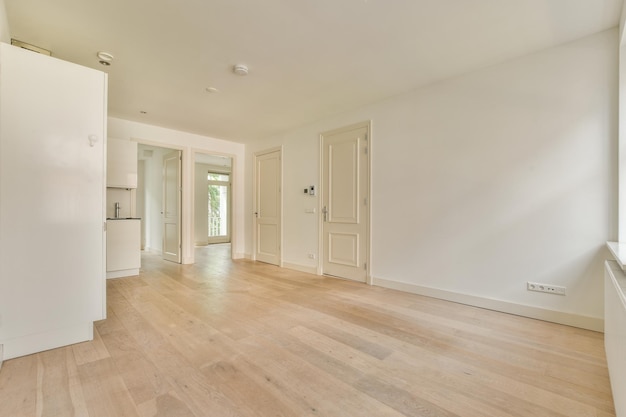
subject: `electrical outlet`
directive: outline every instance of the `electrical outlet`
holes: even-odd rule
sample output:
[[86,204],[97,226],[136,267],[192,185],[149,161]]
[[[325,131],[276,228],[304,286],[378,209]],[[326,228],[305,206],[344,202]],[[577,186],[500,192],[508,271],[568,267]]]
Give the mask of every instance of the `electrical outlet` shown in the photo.
[[314,259],[316,258],[315,254],[311,253],[309,253],[308,256],[309,259]]
[[531,291],[542,292],[559,295],[566,295],[566,287],[548,284],[545,284],[533,282],[527,282],[527,290]]

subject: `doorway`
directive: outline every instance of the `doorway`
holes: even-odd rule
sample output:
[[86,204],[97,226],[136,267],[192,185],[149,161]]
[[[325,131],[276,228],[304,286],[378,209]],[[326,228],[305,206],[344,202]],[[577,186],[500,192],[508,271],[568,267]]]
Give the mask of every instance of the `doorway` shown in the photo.
[[194,156],[194,241],[196,246],[202,246],[219,243],[231,243],[231,234],[232,222],[231,207],[232,199],[231,195],[232,179],[232,157],[207,154],[196,152]]
[[230,242],[230,197],[231,191],[230,174],[213,172],[208,171],[208,180],[208,240],[209,244]]
[[364,282],[368,281],[369,231],[369,157],[370,123],[366,122],[321,134],[321,174],[322,178],[321,201],[321,266],[323,274]]
[[180,150],[138,143],[138,185],[136,203],[136,213],[142,220],[142,247],[147,251],[159,253],[163,258],[181,264],[181,244],[182,240],[181,221],[181,186],[182,176],[180,166]]

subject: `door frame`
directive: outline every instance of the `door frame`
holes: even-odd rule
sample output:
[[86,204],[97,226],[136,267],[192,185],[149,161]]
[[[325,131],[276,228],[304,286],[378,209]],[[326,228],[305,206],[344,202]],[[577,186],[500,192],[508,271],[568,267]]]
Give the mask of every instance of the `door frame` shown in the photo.
[[279,253],[278,266],[283,268],[283,215],[284,211],[283,202],[284,201],[282,192],[283,184],[283,145],[274,147],[255,152],[253,156],[253,165],[252,169],[253,175],[252,181],[253,187],[253,195],[251,219],[252,219],[252,250],[251,259],[256,262],[257,244],[257,225],[255,213],[258,208],[256,207],[258,194],[257,179],[257,167],[258,157],[267,154],[279,151],[279,157],[280,177],[279,175],[280,214],[278,219],[279,235]]
[[[229,198],[230,210],[229,229],[230,227],[231,259],[236,259],[236,255],[235,250],[239,241],[237,238],[240,225],[237,220],[235,213],[236,208],[239,201],[236,194],[239,178],[236,174],[238,162],[236,155],[217,151],[213,151],[197,148],[191,148],[190,175],[190,194],[191,192],[190,216],[189,220],[190,224],[189,230],[192,235],[195,228],[195,175],[193,175],[195,168],[197,154],[211,155],[223,157],[231,159],[230,186],[230,194]],[[192,256],[190,264],[195,262],[195,256]],[[192,238],[190,241],[193,248],[195,243]]]
[[[191,213],[190,218],[192,235],[195,230],[195,215],[196,187],[195,166],[198,161],[197,155],[216,156],[230,159],[231,163],[229,174],[230,178],[229,201],[229,241],[231,245],[231,259],[235,259],[235,246],[237,221],[234,214],[234,210],[236,197],[235,195],[236,159],[236,155],[232,154],[207,150],[204,149],[192,148],[191,172],[195,174],[190,176],[191,204]],[[216,166],[214,172],[219,172]],[[195,238],[192,242],[195,248]],[[223,173],[227,173],[225,169]]]
[[367,215],[365,220],[366,230],[365,242],[366,252],[366,284],[373,285],[373,279],[371,275],[371,235],[372,203],[371,199],[372,193],[372,183],[371,179],[372,167],[372,120],[366,121],[345,126],[335,129],[323,132],[319,134],[319,152],[318,209],[318,255],[317,275],[323,275],[324,238],[323,233],[323,214],[322,216],[324,186],[323,182],[324,174],[324,137],[356,129],[366,128],[367,132],[367,195],[366,195],[368,206]]
[[[188,216],[186,212],[187,206],[185,202],[185,197],[186,191],[184,188],[184,183],[186,175],[185,172],[185,158],[187,158],[188,153],[185,147],[173,144],[153,141],[131,136],[129,140],[136,142],[140,145],[155,147],[171,151],[181,151],[181,183],[183,184],[183,188],[181,192],[180,213],[180,230],[181,252],[181,260],[180,264],[184,264],[188,263],[185,254],[188,249],[187,237],[187,233],[185,229],[185,224],[188,220]],[[148,219],[142,218],[142,222],[144,222]],[[161,256],[164,249],[162,246],[161,251]]]
[[244,239],[243,232],[245,215],[241,214],[241,219],[238,218],[238,212],[243,205],[244,198],[243,191],[243,183],[244,173],[239,173],[240,167],[244,166],[243,157],[238,154],[169,142],[163,142],[147,139],[143,137],[131,136],[129,140],[148,146],[182,151],[182,171],[183,191],[181,205],[181,213],[182,219],[181,228],[182,264],[193,264],[195,260],[193,235],[194,197],[194,188],[195,184],[193,172],[195,159],[194,154],[199,153],[211,155],[217,155],[231,158],[232,163],[231,184],[231,211],[232,215],[231,224],[231,259],[243,258],[246,254],[237,252],[240,244]]

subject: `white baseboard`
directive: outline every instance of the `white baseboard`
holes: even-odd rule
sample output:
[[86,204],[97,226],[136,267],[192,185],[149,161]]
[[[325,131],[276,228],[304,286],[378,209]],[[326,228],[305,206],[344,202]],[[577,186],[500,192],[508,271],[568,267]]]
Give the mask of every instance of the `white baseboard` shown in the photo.
[[233,259],[248,259],[248,260],[252,259],[251,254],[241,253],[234,253],[233,255]]
[[162,250],[154,248],[147,246],[144,249],[145,252],[147,252],[151,254],[158,255],[162,255]]
[[119,278],[123,277],[134,276],[139,275],[139,269],[126,269],[128,270],[111,271],[107,271],[106,274],[106,278],[109,279]]
[[85,322],[73,326],[62,328],[40,333],[28,335],[3,341],[4,347],[4,359],[6,360],[48,350],[81,342],[93,340],[93,322]]
[[579,315],[509,302],[500,300],[481,297],[459,293],[428,287],[383,279],[373,277],[373,285],[454,302],[501,312],[547,321],[600,332],[604,332],[604,320],[600,318]]
[[317,274],[317,267],[306,266],[298,264],[293,263],[283,262],[282,267],[289,269],[312,274]]

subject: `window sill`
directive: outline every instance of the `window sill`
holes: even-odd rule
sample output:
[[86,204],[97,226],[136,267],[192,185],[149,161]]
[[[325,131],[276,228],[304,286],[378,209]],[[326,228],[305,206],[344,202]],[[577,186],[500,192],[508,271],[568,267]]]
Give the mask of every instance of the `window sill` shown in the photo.
[[611,253],[623,271],[626,271],[626,242],[607,242],[606,244]]

